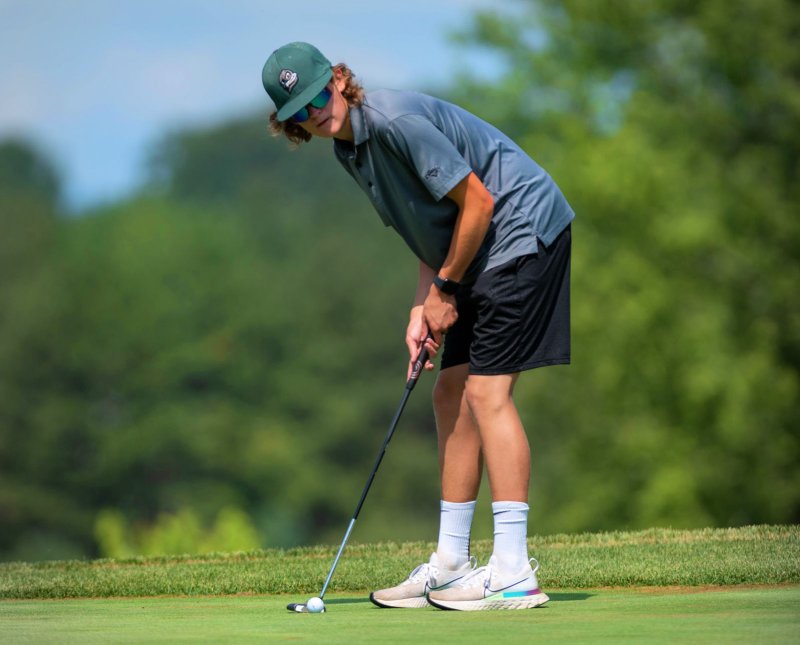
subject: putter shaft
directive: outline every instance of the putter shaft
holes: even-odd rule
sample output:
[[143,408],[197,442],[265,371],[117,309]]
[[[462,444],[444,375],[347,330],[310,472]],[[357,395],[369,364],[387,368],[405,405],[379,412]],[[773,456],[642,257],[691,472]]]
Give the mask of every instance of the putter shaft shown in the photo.
[[394,433],[411,392],[414,388],[421,373],[428,359],[428,353],[423,344],[422,348],[414,363],[411,374],[406,384],[400,403],[390,424],[387,434],[377,455],[371,471],[337,553],[318,598],[323,599],[343,551],[351,533],[386,451],[388,445]]

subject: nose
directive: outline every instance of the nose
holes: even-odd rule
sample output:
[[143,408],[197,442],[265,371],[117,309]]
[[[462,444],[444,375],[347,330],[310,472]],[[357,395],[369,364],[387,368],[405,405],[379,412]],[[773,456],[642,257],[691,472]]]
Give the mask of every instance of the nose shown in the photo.
[[324,118],[322,114],[326,108],[316,108],[308,104],[307,109],[309,113],[309,120],[317,126]]

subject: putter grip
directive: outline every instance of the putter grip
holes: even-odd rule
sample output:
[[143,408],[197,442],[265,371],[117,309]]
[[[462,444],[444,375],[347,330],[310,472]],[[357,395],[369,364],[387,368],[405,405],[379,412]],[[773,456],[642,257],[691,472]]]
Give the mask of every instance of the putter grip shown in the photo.
[[[423,370],[425,365],[429,358],[429,354],[423,343],[422,348],[413,364],[411,374],[405,387],[410,390],[413,389]],[[433,337],[430,334],[425,338],[426,340]]]

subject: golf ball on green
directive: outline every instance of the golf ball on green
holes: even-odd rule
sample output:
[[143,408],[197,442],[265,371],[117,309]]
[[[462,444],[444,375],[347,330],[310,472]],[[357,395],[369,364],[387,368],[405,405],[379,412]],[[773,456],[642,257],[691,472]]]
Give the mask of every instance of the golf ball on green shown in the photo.
[[324,603],[320,597],[314,597],[309,599],[306,605],[307,608],[310,613],[320,613],[324,611],[325,607]]

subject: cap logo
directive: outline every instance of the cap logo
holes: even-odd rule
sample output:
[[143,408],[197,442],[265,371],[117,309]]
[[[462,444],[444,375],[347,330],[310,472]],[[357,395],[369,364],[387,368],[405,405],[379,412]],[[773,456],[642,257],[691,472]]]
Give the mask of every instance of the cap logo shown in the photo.
[[279,78],[279,82],[282,87],[289,93],[293,90],[298,80],[298,74],[288,69],[283,69],[280,73]]

